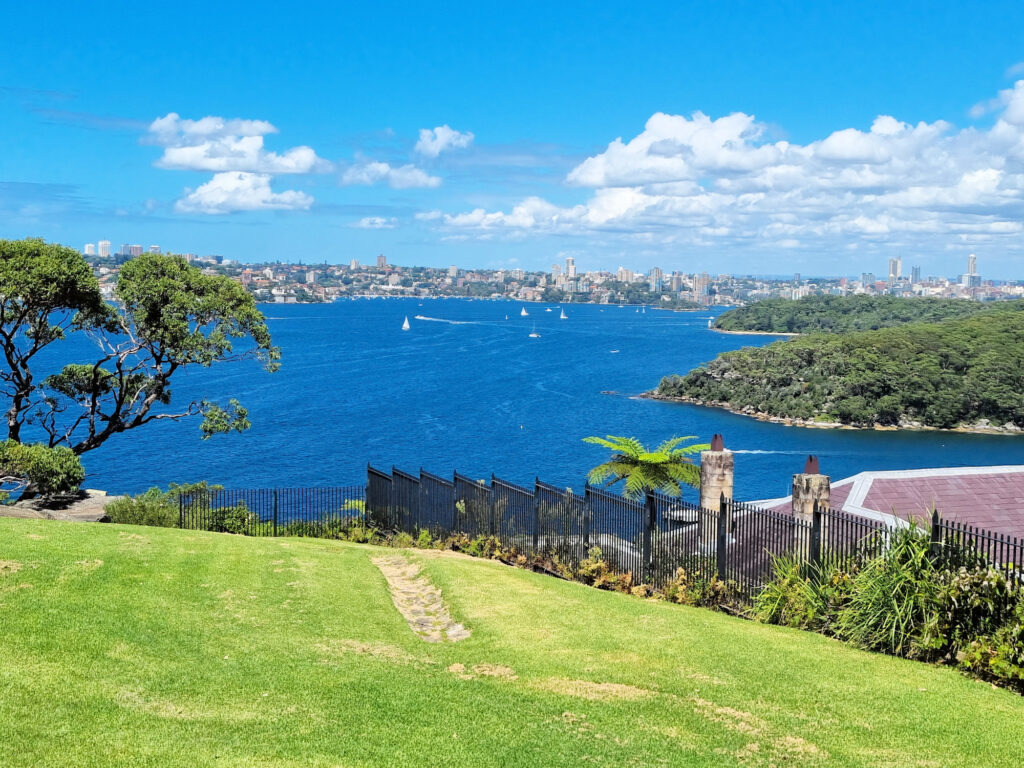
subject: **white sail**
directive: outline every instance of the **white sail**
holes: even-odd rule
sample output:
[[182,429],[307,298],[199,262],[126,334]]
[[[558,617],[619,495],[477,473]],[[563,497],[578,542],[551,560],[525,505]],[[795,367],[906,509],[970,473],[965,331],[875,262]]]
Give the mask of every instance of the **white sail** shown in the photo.
[[567,319],[568,319],[566,314],[565,313],[563,308],[560,313],[560,319],[564,320]]
[[410,325],[408,317],[406,316],[403,323],[402,328],[403,331],[406,331],[410,330]]
[[528,313],[525,307],[522,307],[520,315],[523,316],[528,316]]

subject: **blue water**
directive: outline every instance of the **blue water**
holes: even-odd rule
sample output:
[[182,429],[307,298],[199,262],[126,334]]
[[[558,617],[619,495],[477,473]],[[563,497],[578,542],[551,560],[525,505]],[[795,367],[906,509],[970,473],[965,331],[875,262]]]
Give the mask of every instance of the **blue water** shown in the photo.
[[[222,365],[184,375],[175,387],[175,399],[195,395],[221,400],[236,396],[250,411],[250,431],[200,440],[197,421],[156,423],[112,438],[105,446],[84,456],[89,486],[134,493],[155,485],[204,479],[231,487],[310,486],[362,483],[367,463],[448,474],[454,469],[473,477],[496,475],[517,483],[532,483],[535,477],[580,489],[587,469],[605,458],[603,449],[580,442],[587,434],[631,435],[651,444],[675,435],[724,435],[726,446],[736,451],[737,498],[751,499],[784,496],[808,453],[819,455],[823,471],[838,479],[864,470],[1024,463],[1024,437],[806,429],[764,423],[715,409],[630,398],[656,386],[662,374],[685,372],[725,350],[771,342],[771,337],[724,335],[707,330],[708,312],[679,313],[567,304],[568,321],[536,304],[528,305],[529,318],[519,317],[521,304],[489,301],[392,299],[344,301],[326,305],[265,305],[275,342],[284,350],[282,370],[269,376],[254,363]],[[399,330],[404,316],[410,316],[411,331]],[[527,337],[535,323],[541,338]],[[438,321],[415,320],[419,314]]]

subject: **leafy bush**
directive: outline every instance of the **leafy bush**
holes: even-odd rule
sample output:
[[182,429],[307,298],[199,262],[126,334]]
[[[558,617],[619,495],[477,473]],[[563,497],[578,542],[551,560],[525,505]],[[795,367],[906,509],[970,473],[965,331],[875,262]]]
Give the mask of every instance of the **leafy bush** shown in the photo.
[[850,599],[839,615],[838,627],[840,636],[865,649],[882,651],[896,655],[911,655],[919,648],[915,642],[927,623],[934,608],[939,586],[938,577],[930,550],[930,538],[913,523],[909,528],[891,531],[888,552],[867,562],[854,579]]
[[411,534],[404,532],[400,532],[392,537],[390,540],[390,546],[398,548],[410,548],[414,546],[415,541],[411,535]]
[[1018,603],[1013,614],[1006,623],[991,635],[980,637],[973,641],[964,652],[961,664],[963,668],[984,679],[1005,684],[1024,694],[1024,601]]
[[10,440],[0,442],[0,485],[22,489],[30,493],[34,492],[44,496],[50,496],[72,493],[78,490],[85,477],[84,469],[77,455],[69,448],[62,446],[51,448],[42,444],[25,444]]
[[177,496],[155,487],[136,497],[127,496],[115,500],[106,505],[105,512],[112,523],[164,527],[179,527],[179,509]]
[[719,608],[738,605],[740,594],[735,584],[718,578],[717,574],[705,575],[699,571],[688,571],[683,568],[678,568],[673,578],[664,588],[663,595],[666,600],[679,604],[698,607]]
[[839,614],[843,606],[849,601],[853,586],[853,577],[850,572],[839,566],[824,566],[816,570],[809,570],[806,564],[792,556],[773,558],[773,578],[754,598],[754,614],[758,621],[831,634],[835,632]]
[[631,575],[616,573],[605,559],[602,550],[598,547],[592,547],[576,569],[576,578],[584,583],[600,589],[617,590],[628,590],[632,585]]
[[429,548],[433,545],[433,540],[430,532],[426,529],[420,529],[419,533],[416,540],[415,545],[418,548]]
[[250,511],[244,501],[234,505],[225,507],[211,508],[207,514],[209,522],[205,529],[215,532],[222,532],[234,534],[244,534],[249,533],[253,526],[260,521],[257,515]]

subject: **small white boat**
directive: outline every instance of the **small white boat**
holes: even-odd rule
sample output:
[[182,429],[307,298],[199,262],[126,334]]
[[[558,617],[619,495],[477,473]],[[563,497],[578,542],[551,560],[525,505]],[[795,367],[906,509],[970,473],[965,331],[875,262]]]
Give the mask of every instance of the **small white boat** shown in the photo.
[[410,323],[408,317],[406,316],[402,325],[402,331],[406,331],[410,330]]
[[506,314],[504,319],[507,320],[509,319],[509,316],[507,315]]
[[616,349],[612,350],[610,350],[610,354],[615,354],[619,353],[620,350]]
[[529,315],[525,307],[522,307],[520,315],[524,317]]
[[536,330],[536,326],[535,323],[533,329],[529,335],[530,338],[540,338],[541,336]]
[[565,313],[563,308],[560,312],[560,319],[563,320],[568,319],[567,315]]
[[549,307],[544,310],[547,312],[552,312],[552,309]]
[[711,319],[709,319],[707,325],[707,326],[709,329],[713,328],[713,320]]

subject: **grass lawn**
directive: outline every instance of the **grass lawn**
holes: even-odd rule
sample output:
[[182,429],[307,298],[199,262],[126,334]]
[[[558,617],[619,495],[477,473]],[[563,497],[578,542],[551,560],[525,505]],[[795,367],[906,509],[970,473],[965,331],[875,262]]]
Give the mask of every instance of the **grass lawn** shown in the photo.
[[0,766],[21,766],[646,766],[731,765],[1020,766],[1024,750],[1024,699],[944,669],[861,652],[813,634],[755,624],[708,611],[645,601],[457,555],[411,551],[472,635],[459,643],[429,644],[418,638],[395,608],[381,572],[370,562],[382,549],[328,541],[252,539],[193,531],[0,519]]

